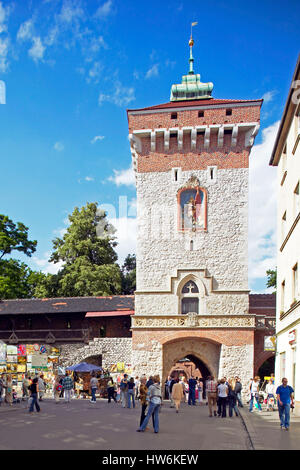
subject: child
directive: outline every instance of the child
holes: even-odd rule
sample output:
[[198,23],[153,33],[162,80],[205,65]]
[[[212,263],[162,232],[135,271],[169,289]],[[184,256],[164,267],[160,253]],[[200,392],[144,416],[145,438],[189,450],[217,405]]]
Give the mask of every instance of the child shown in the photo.
[[20,399],[19,399],[15,390],[14,388],[12,391],[13,404],[14,403],[20,403]]

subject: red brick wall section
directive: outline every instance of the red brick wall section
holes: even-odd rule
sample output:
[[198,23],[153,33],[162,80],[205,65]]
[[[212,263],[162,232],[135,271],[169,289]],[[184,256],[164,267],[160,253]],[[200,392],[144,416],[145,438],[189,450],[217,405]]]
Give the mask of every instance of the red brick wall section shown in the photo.
[[[204,148],[204,134],[197,134],[196,149],[191,149],[191,137],[189,132],[183,134],[183,150],[178,149],[177,137],[170,137],[170,143],[168,151],[164,149],[164,134],[156,134],[156,151],[151,151],[150,135],[142,138],[142,151],[138,158],[138,172],[153,172],[168,171],[173,167],[181,167],[183,171],[198,169],[205,169],[209,166],[216,166],[221,169],[232,168],[249,168],[249,148],[245,148],[245,133],[240,127],[236,147],[231,147],[231,135],[225,134],[222,148],[218,148],[218,130],[211,129],[209,149]],[[180,129],[185,126],[208,125],[215,124],[259,122],[260,106],[244,106],[246,107],[232,108],[232,116],[226,116],[225,108],[217,109],[207,109],[203,118],[198,118],[198,110],[185,110],[177,113],[178,120],[171,119],[171,112],[143,114],[139,115],[128,115],[130,134],[135,130],[164,128],[168,129],[174,127]]]
[[138,344],[144,344],[143,350],[152,350],[152,340],[158,341],[162,344],[187,338],[199,338],[199,340],[210,341],[221,344],[224,344],[228,346],[241,346],[247,344],[254,344],[254,330],[235,330],[231,329],[223,330],[208,329],[202,330],[186,330],[182,331],[174,330],[148,330],[133,330],[132,339],[133,343],[132,344],[133,349],[136,349]]
[[[253,122],[259,121],[260,117],[260,103],[256,106],[247,106],[247,105],[234,108],[229,105],[221,108],[207,109],[204,110],[204,117],[198,117],[198,110],[193,110],[189,109],[177,112],[177,119],[171,119],[171,113],[173,112],[171,109],[166,112],[160,112],[160,113],[153,111],[146,114],[136,114],[134,115],[128,114],[129,128],[129,133],[131,133],[135,130],[146,129],[168,128],[178,127],[207,125],[218,124],[225,124]],[[232,116],[226,116],[226,108],[232,108]]]

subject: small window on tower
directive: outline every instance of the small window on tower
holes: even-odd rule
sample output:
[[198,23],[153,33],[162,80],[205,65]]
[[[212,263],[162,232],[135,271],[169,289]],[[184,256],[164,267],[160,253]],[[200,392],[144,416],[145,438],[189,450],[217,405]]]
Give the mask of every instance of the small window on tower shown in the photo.
[[198,117],[204,117],[204,111],[199,111],[198,113]]
[[231,116],[232,114],[232,109],[226,109],[226,116]]
[[174,170],[174,177],[175,181],[178,181],[178,170]]
[[171,119],[177,119],[177,113],[171,113]]

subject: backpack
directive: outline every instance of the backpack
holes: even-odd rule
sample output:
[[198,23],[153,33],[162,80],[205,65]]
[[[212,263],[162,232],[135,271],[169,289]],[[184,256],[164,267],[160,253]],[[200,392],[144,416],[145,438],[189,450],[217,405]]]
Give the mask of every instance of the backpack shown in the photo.
[[58,384],[56,387],[56,391],[61,391],[62,389],[62,385]]
[[126,382],[121,381],[120,385],[120,389],[123,391],[125,391],[128,387],[128,383]]

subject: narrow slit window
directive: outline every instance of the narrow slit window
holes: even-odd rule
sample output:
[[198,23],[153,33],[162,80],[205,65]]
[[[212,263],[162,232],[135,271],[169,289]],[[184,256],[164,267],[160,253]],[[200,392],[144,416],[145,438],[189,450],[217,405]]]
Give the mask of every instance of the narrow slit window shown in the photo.
[[193,251],[194,249],[194,243],[192,239],[190,242],[190,251]]
[[212,181],[214,178],[214,168],[211,168],[210,171],[210,177]]
[[178,181],[178,170],[174,170],[174,180],[177,181]]

